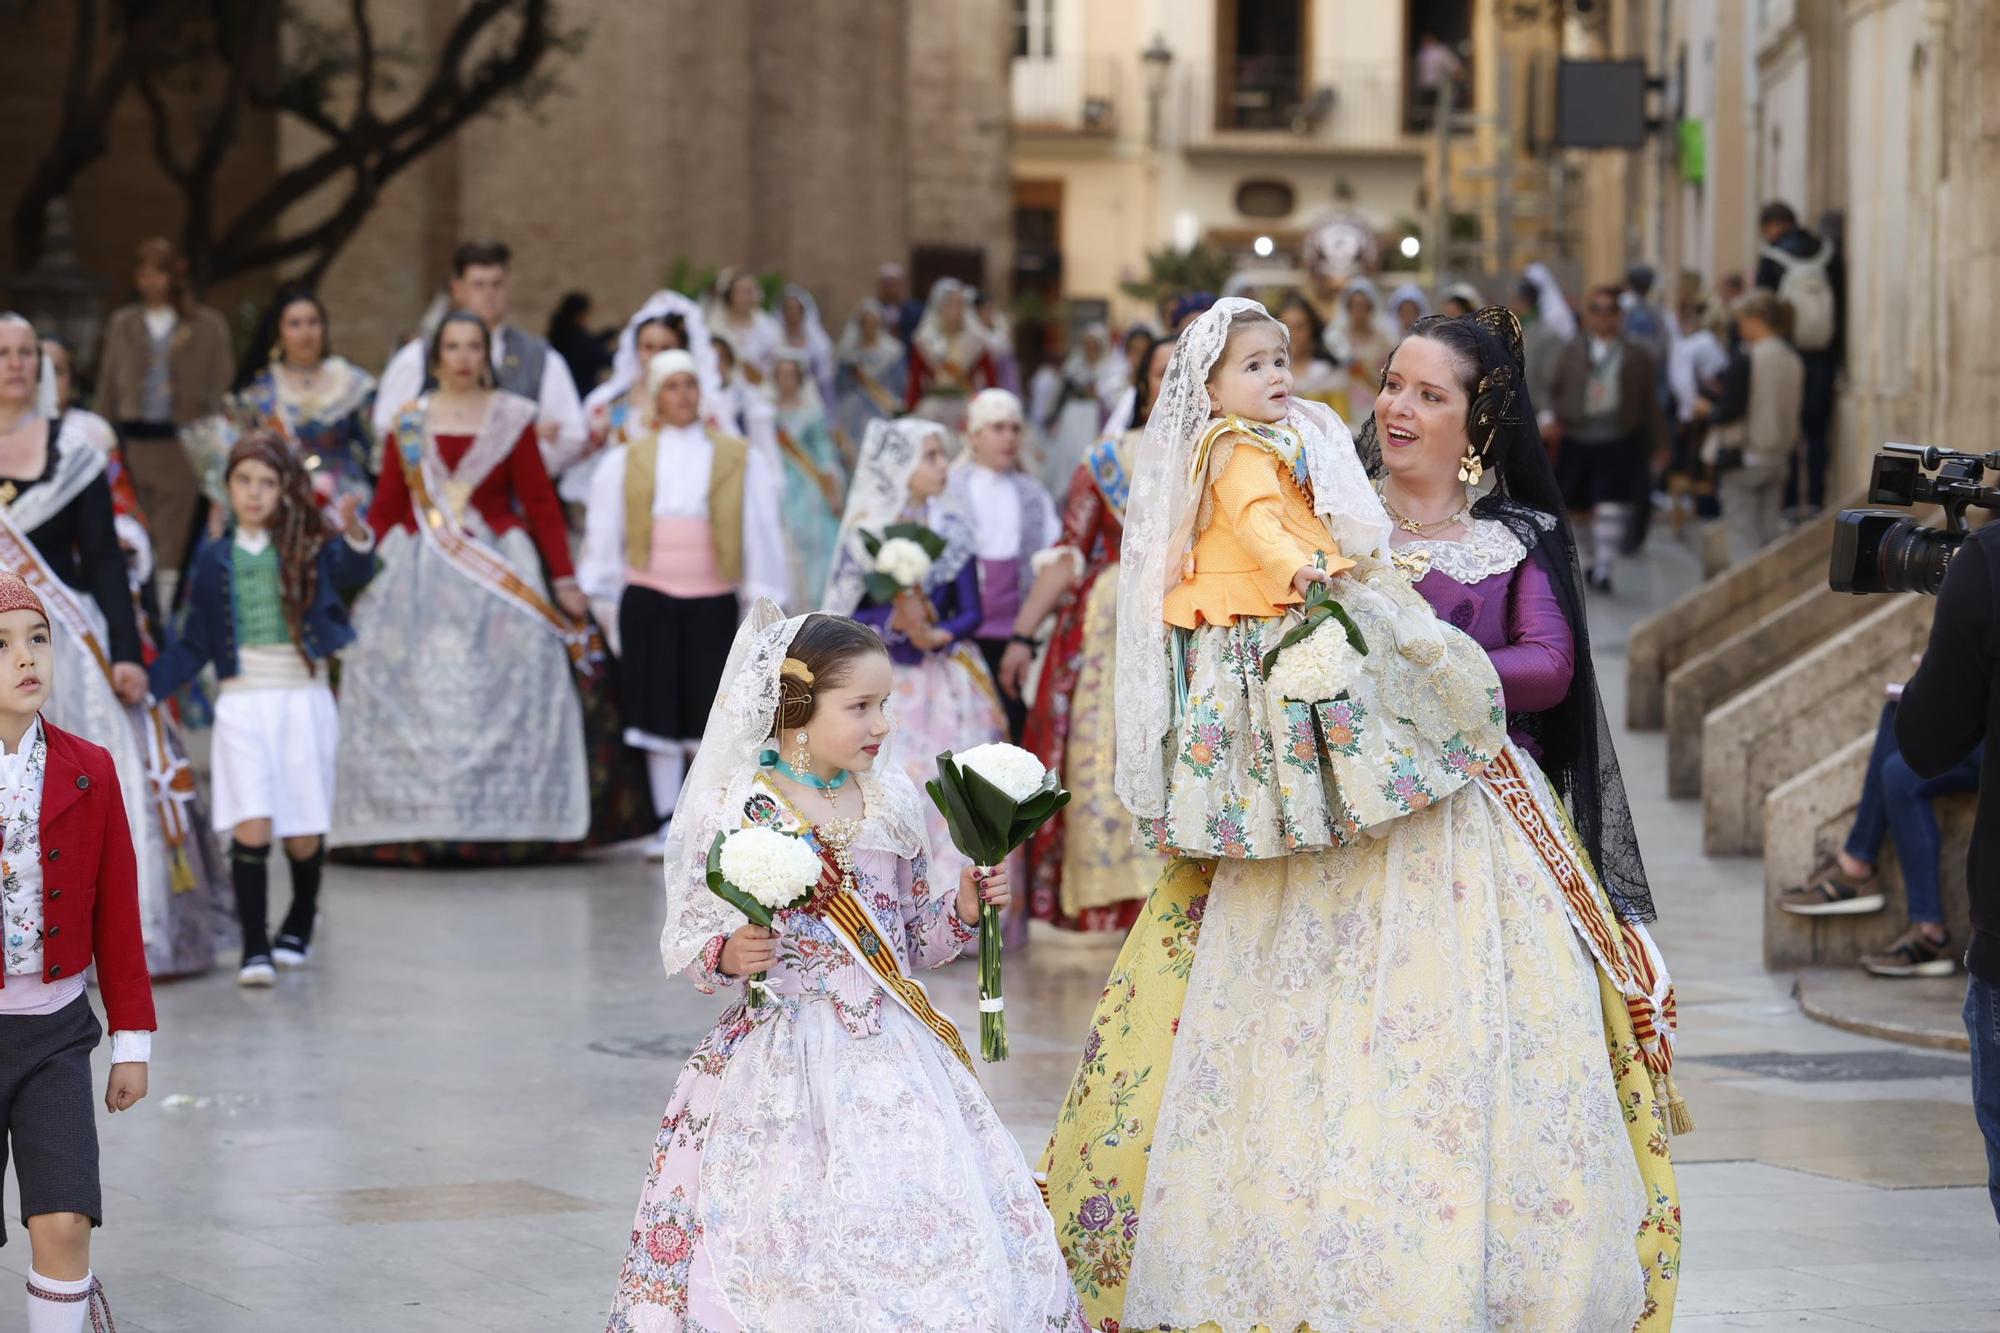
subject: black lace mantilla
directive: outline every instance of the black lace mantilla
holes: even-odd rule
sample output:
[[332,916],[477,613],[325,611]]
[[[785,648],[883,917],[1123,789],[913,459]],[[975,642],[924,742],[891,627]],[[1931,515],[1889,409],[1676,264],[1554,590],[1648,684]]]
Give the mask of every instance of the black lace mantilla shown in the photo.
[[[1522,330],[1511,310],[1491,307],[1461,318],[1427,317],[1412,327],[1412,337],[1456,324],[1441,340],[1461,351],[1475,343],[1480,363],[1467,426],[1472,444],[1495,479],[1492,490],[1473,504],[1472,515],[1505,523],[1549,574],[1575,642],[1575,673],[1568,696],[1556,708],[1520,718],[1521,727],[1542,750],[1542,768],[1565,803],[1578,834],[1617,912],[1628,921],[1651,922],[1657,918],[1624,783],[1598,688],[1586,614],[1582,573],[1573,534],[1561,516],[1564,506],[1525,385]],[[1357,437],[1356,448],[1371,478],[1381,477],[1384,463],[1372,414]]]

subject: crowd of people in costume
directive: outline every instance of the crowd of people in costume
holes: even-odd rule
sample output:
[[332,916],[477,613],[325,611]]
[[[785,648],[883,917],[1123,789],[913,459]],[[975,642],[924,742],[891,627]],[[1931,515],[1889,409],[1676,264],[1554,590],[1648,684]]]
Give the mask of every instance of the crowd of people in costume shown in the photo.
[[[52,630],[48,763],[73,732],[114,766],[134,862],[123,939],[157,976],[213,966],[218,922],[239,937],[238,981],[262,988],[313,958],[323,862],[516,865],[644,839],[665,867],[665,966],[729,1003],[673,1087],[618,1281],[612,1333],[748,1327],[1204,1327],[1666,1328],[1680,1235],[1668,1135],[1687,1126],[1672,1080],[1673,996],[1591,660],[1575,500],[1544,449],[1534,324],[1454,288],[1433,315],[1421,291],[1351,283],[1337,308],[1196,296],[1120,337],[1091,324],[1023,381],[1010,329],[990,298],[945,277],[918,303],[893,263],[834,339],[807,289],[726,270],[705,294],[654,293],[612,338],[536,336],[509,322],[507,248],[471,241],[455,253],[446,299],[376,379],[333,353],[333,319],[311,291],[281,290],[237,372],[169,246],[148,242],[99,367],[99,416],[71,404],[65,349],[0,316],[0,566],[0,669],[14,611]],[[1034,932],[1123,940],[1046,1152],[1033,1170],[987,1100],[956,1030],[911,974],[961,957],[991,905],[1017,948]],[[1004,866],[970,865],[921,791],[943,753],[1006,740],[1055,770],[1072,801]],[[800,835],[826,866],[810,900],[757,927],[709,889],[711,844],[744,827]],[[1265,674],[1300,608],[1330,594],[1353,622],[1349,679],[1325,699],[1282,696]],[[892,527],[930,543],[919,576],[884,596],[876,553]],[[16,756],[40,733],[0,725],[0,797]],[[283,846],[290,906],[272,932],[272,847]],[[210,731],[208,782],[196,783],[182,734]],[[67,1259],[30,1298],[75,1305]],[[126,1038],[152,1024],[125,993]]]

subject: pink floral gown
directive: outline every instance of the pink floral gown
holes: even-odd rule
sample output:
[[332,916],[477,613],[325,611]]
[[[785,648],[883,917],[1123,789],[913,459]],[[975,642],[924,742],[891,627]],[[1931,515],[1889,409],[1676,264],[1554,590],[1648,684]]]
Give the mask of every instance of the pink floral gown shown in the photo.
[[[804,909],[780,913],[781,955],[767,981],[777,996],[755,1010],[734,1002],[695,1051],[676,1082],[652,1156],[608,1327],[609,1333],[723,1333],[730,1330],[994,1330],[1085,1333],[1081,1310],[1033,1176],[971,1071],[898,1001],[821,918]],[[852,843],[855,889],[906,973],[952,961],[974,932],[957,918],[951,890],[929,884],[926,858],[884,851],[866,819]],[[764,777],[745,803],[744,823],[814,835],[813,825]],[[742,984],[718,970],[724,936],[717,936],[687,972],[705,994]]]

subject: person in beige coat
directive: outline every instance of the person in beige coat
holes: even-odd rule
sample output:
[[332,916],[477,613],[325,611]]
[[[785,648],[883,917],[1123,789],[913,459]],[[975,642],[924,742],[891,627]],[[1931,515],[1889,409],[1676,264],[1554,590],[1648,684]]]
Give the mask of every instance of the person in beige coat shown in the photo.
[[197,519],[200,482],[178,439],[178,429],[218,410],[234,371],[228,323],[218,311],[195,303],[188,285],[186,262],[171,241],[154,237],[140,243],[133,271],[138,300],[115,311],[107,323],[100,360],[96,403],[99,414],[114,422],[122,436],[138,501],[149,522],[155,549],[161,607],[169,606]]
[[1695,411],[1711,423],[1703,460],[1718,470],[1718,492],[1730,538],[1732,560],[1741,561],[1778,538],[1782,531],[1781,511],[1786,481],[1801,443],[1805,376],[1803,359],[1777,331],[1786,324],[1785,304],[1772,293],[1758,290],[1739,300],[1733,314],[1742,350],[1726,374],[1719,400],[1698,399]]

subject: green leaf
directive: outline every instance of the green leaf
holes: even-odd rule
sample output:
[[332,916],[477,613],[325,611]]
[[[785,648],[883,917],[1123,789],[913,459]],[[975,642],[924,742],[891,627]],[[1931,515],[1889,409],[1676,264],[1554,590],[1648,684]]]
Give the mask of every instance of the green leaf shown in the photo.
[[873,557],[878,555],[883,539],[861,528],[858,532],[858,536],[868,554]]
[[985,826],[967,794],[964,783],[965,775],[953,759],[950,751],[938,756],[939,786],[945,801],[941,806],[954,844],[960,852],[982,865],[991,865],[1005,856],[992,857],[993,850],[1005,835]]
[[1344,627],[1349,644],[1358,653],[1365,656],[1369,653],[1369,648],[1357,624],[1339,603],[1333,601],[1329,606],[1329,615]]
[[892,603],[904,590],[904,586],[888,574],[877,572],[869,572],[863,575],[864,588],[868,597],[878,604],[885,605]]
[[922,547],[934,562],[943,555],[947,545],[946,538],[924,524],[905,522],[891,525],[884,529],[883,540],[901,537],[913,541]]

